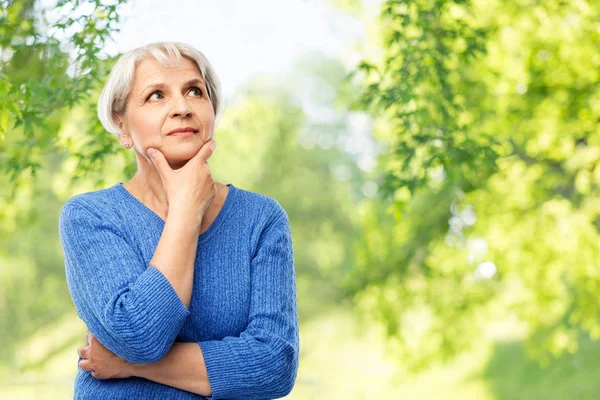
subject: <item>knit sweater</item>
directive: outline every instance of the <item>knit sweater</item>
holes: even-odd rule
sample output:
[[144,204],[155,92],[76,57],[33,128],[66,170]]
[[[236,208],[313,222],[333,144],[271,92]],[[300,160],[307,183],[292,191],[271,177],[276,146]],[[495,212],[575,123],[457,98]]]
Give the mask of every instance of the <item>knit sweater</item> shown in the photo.
[[209,228],[199,236],[194,267],[193,289],[189,309],[184,305],[162,272],[149,264],[164,229],[165,221],[135,197],[119,182],[107,188],[74,196],[66,202],[60,214],[59,231],[64,253],[67,284],[77,312],[92,334],[113,353],[133,363],[151,363],[160,360],[175,342],[196,342],[202,351],[212,391],[210,398],[137,377],[101,380],[94,378],[89,371],[79,369],[75,379],[75,399],[145,399],[269,399],[283,397],[291,391],[298,372],[299,342],[293,250],[288,215],[277,201],[267,196],[237,188],[232,183],[222,208]]

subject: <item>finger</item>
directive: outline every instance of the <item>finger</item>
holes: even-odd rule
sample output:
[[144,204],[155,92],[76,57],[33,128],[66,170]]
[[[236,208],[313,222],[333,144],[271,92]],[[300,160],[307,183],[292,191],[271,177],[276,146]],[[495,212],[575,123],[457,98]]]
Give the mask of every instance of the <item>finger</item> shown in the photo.
[[194,159],[198,159],[198,161],[205,164],[213,153],[216,147],[216,143],[213,139],[209,139],[201,148],[198,153],[194,156]]
[[153,164],[158,171],[161,178],[165,178],[172,171],[166,159],[162,153],[158,149],[149,148],[147,152]]
[[86,359],[82,359],[84,360],[79,361],[79,367],[83,370],[87,371],[91,371],[93,369],[90,361]]
[[91,346],[93,345],[97,345],[95,344],[99,343],[99,342],[97,338],[91,334],[90,334],[88,338],[89,340],[88,346],[89,346],[91,350]]
[[105,375],[100,371],[98,371],[94,369],[93,368],[91,374],[95,379],[102,380],[106,379]]
[[78,347],[77,350],[78,355],[82,358],[87,359],[89,358],[89,346],[80,346],[82,347]]
[[89,345],[91,341],[92,336],[93,337],[92,333],[88,330],[85,335],[85,339],[88,344]]

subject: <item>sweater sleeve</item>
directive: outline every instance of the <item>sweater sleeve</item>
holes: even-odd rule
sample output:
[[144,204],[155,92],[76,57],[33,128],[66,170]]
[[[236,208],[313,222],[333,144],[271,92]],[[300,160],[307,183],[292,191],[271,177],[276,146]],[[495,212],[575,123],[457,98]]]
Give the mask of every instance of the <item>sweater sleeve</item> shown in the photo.
[[270,399],[283,397],[292,390],[296,378],[299,360],[299,341],[295,278],[292,243],[288,216],[278,204],[272,223],[265,227],[259,238],[258,247],[251,264],[251,302],[248,326],[238,337],[227,337],[219,341],[207,341],[199,342],[204,358],[212,393],[211,399]]
[[168,280],[158,269],[145,265],[139,254],[113,222],[89,210],[86,206],[70,200],[64,206],[59,218],[59,233],[64,253],[66,277],[69,290],[78,314],[93,335],[111,351],[126,360],[136,363],[151,363],[159,360],[168,352],[189,313]]

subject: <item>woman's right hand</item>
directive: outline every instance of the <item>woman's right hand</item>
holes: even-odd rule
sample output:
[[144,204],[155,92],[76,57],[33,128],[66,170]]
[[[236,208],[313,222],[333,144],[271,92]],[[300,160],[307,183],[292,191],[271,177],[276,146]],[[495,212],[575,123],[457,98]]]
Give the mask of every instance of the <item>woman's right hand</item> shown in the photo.
[[148,154],[159,174],[162,182],[163,187],[167,194],[169,205],[169,213],[174,210],[183,211],[187,216],[189,211],[193,214],[195,210],[199,211],[199,219],[198,224],[200,224],[206,210],[216,195],[216,188],[214,179],[212,177],[207,161],[213,153],[217,143],[212,138],[204,143],[196,155],[185,164],[182,168],[175,170],[171,168],[163,154],[159,150],[152,148],[148,148]]

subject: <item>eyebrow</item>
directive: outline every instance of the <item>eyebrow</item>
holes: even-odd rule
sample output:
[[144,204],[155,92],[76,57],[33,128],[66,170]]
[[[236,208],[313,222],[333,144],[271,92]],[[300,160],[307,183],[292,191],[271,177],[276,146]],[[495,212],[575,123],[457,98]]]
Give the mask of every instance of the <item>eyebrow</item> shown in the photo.
[[[148,86],[140,92],[140,95],[147,93],[150,90],[154,90],[163,89],[167,86],[163,83],[156,83]],[[186,83],[183,85],[187,87],[196,85],[197,86],[204,86],[204,81],[198,78],[194,78],[186,82]]]

